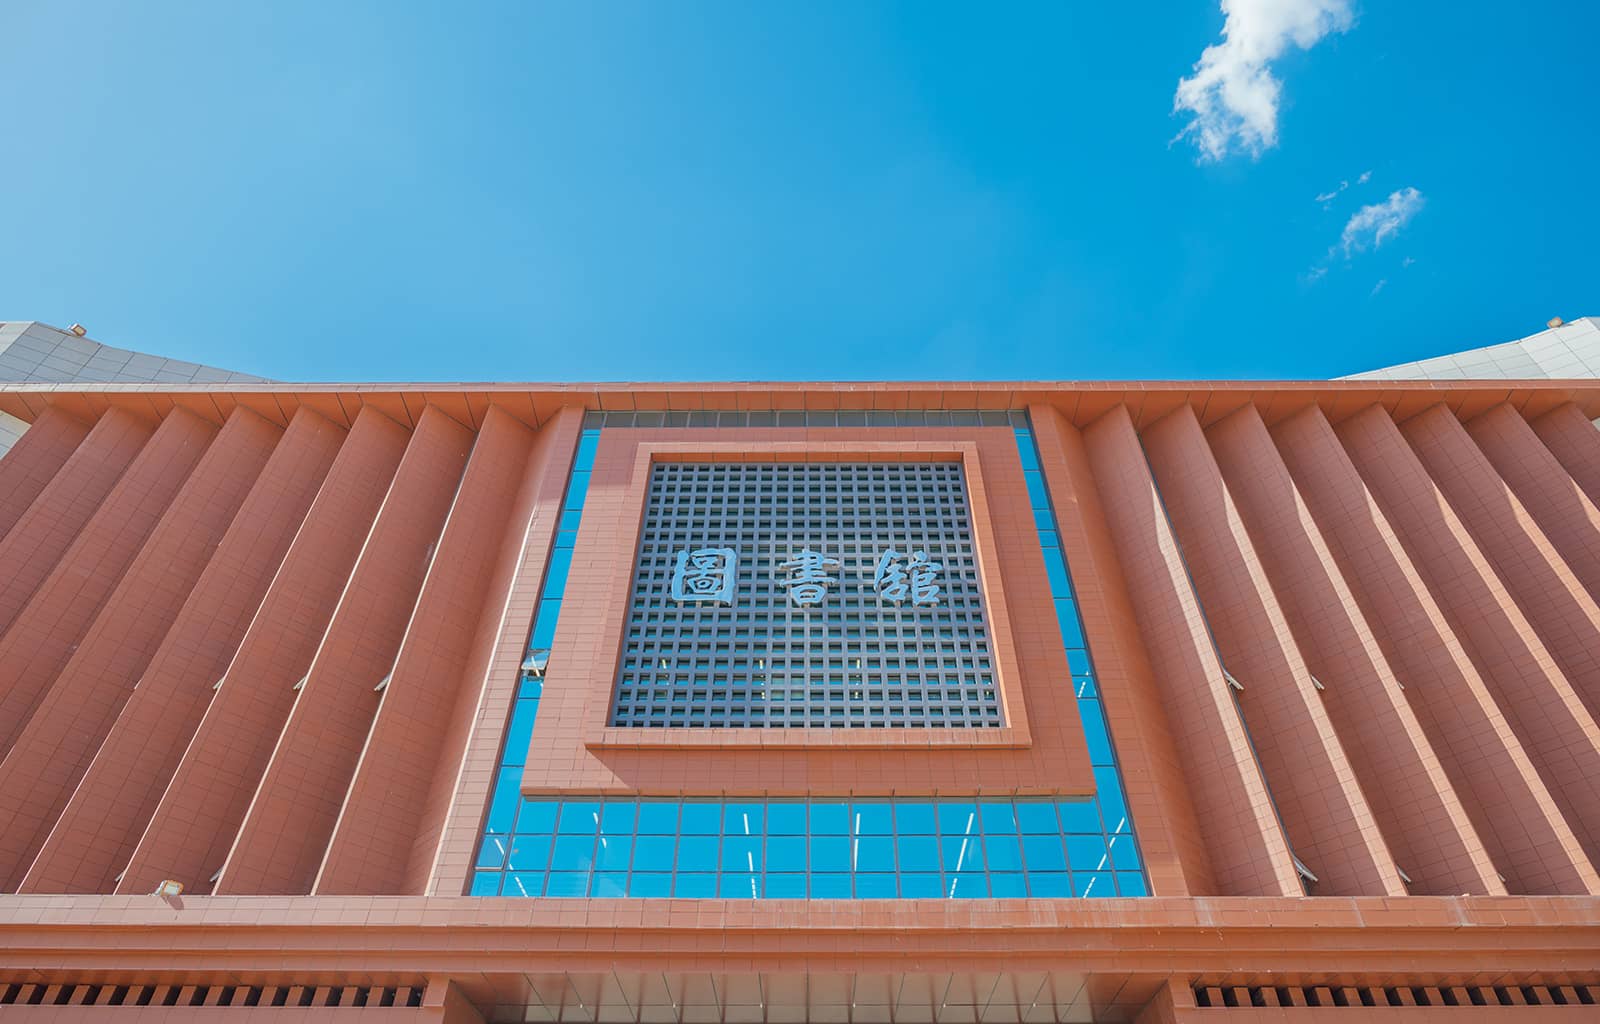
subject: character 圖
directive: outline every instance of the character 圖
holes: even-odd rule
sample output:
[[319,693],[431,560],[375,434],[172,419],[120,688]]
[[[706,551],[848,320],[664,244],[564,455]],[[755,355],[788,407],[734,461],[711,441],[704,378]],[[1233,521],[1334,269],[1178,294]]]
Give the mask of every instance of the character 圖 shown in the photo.
[[731,605],[737,577],[738,557],[736,551],[730,548],[705,548],[678,552],[670,586],[671,598],[678,603],[711,603]]

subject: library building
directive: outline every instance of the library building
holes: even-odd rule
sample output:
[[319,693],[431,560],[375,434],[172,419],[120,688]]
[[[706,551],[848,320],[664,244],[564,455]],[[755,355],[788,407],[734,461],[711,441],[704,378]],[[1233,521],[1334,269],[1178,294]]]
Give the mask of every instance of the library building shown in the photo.
[[54,346],[106,374],[5,373],[0,471],[0,1021],[512,1021],[683,1024],[1212,1024],[1572,1024],[1600,1021],[1600,379],[1372,378],[1282,383],[282,384],[186,364],[117,376],[115,349],[38,324],[0,324],[0,364]]

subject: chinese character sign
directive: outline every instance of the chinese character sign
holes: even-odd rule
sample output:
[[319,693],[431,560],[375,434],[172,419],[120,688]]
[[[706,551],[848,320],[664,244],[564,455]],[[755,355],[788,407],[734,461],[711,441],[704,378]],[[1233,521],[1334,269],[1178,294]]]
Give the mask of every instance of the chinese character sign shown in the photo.
[[584,570],[607,572],[611,554],[617,557],[615,588],[628,594],[610,614],[622,618],[610,721],[617,728],[821,728],[1005,726],[983,581],[964,469],[959,460],[837,461],[833,455],[797,456],[811,461],[735,461],[721,456],[697,463],[676,456],[649,465],[635,557],[625,582],[620,550],[588,558]]
[[706,603],[731,604],[737,576],[738,555],[732,548],[707,548],[678,552],[670,586],[671,597],[678,603]]
[[[732,606],[737,579],[738,555],[733,548],[705,548],[677,552],[670,587],[671,598],[678,603],[711,603]],[[938,581],[944,565],[930,560],[925,550],[916,549],[906,556],[891,547],[878,558],[872,573],[872,587],[882,601],[898,606],[908,602],[917,607],[938,606],[943,589]],[[794,606],[811,607],[823,604],[831,588],[841,581],[829,573],[841,568],[840,560],[807,548],[777,565],[781,585],[787,592]]]
[[838,582],[837,578],[827,575],[827,570],[840,568],[840,560],[826,557],[821,553],[806,549],[779,565],[777,569],[788,574],[780,584],[788,589],[791,601],[799,607],[821,605],[829,586]]
[[930,561],[925,550],[914,550],[908,558],[891,547],[879,558],[874,573],[874,587],[881,599],[900,606],[909,598],[914,606],[933,606],[938,604],[941,588],[935,581],[944,566]]

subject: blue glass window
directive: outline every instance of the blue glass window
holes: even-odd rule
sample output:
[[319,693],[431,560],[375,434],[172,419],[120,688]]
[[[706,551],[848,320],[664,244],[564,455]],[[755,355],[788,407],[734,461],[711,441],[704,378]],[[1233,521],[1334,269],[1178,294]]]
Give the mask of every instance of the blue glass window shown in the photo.
[[501,895],[518,896],[538,896],[542,895],[541,887],[546,876],[542,873],[524,873],[512,872],[504,876],[505,881],[501,891]]
[[677,867],[680,872],[715,872],[719,867],[720,840],[715,836],[686,836],[679,838]]
[[812,836],[810,848],[810,867],[813,872],[848,872],[851,867],[851,845],[848,837]]
[[815,873],[810,876],[810,899],[852,899],[851,876],[847,873]]
[[932,835],[936,832],[934,808],[930,802],[906,802],[895,804],[895,815],[898,834],[903,836],[912,835]]
[[636,873],[643,872],[670,872],[674,867],[677,845],[675,837],[669,836],[639,836],[634,841],[634,856],[633,869]]
[[[470,890],[475,895],[570,897],[827,899],[1144,896],[1149,890],[1122,790],[1121,777],[1039,458],[1025,417],[1013,412],[1008,417],[1015,431],[1070,672],[1084,727],[1097,787],[1095,796],[1068,800],[739,800],[523,800],[518,790],[542,690],[542,672],[525,672],[513,707]],[[528,648],[550,653],[600,433],[601,414],[587,416]]]
[[497,779],[491,800],[485,831],[490,834],[505,834],[510,832],[515,820],[519,797],[520,782],[522,773],[520,767],[502,768],[497,775]]
[[619,897],[627,895],[627,883],[628,875],[626,871],[620,872],[597,872],[591,885],[589,895],[597,897]]
[[893,872],[895,868],[895,856],[894,839],[885,837],[861,837],[854,840],[852,869],[858,872]]
[[767,839],[766,850],[766,870],[775,873],[803,873],[807,868],[807,839],[802,836],[771,836]]
[[1020,871],[1022,867],[1021,848],[1019,841],[1012,836],[987,836],[984,843],[985,857],[991,872],[1010,871]]
[[1029,895],[1035,898],[1065,898],[1073,895],[1069,876],[1064,872],[1029,872],[1027,878],[1029,886]]
[[1061,837],[1053,835],[1031,835],[1023,838],[1022,847],[1028,872],[1051,872],[1064,871],[1067,867]]
[[637,805],[627,801],[606,801],[600,816],[600,831],[606,835],[630,836],[636,832],[635,823],[637,812]]
[[778,803],[770,805],[767,811],[768,827],[768,834],[778,836],[802,836],[806,834],[807,828],[806,804],[798,802]]
[[551,839],[548,835],[520,835],[512,838],[506,867],[514,871],[545,871],[549,866]]
[[673,893],[676,897],[709,898],[716,897],[717,875],[713,873],[679,873],[675,878]]
[[932,836],[901,835],[897,841],[897,854],[901,872],[937,872],[940,867],[938,840]]
[[536,699],[520,699],[516,701],[505,741],[505,750],[503,764],[507,767],[520,766],[524,764],[539,703]]
[[803,899],[807,897],[807,876],[803,873],[781,873],[779,874],[768,874],[766,880],[766,897],[770,899]]
[[895,898],[898,894],[897,876],[891,874],[857,874],[856,879],[855,894],[857,898]]
[[858,835],[890,835],[893,831],[893,815],[891,805],[887,803],[870,802],[854,804],[854,832]]
[[849,818],[848,807],[842,803],[819,802],[810,804],[810,829],[812,835],[844,835],[849,833]]
[[649,800],[641,804],[638,811],[638,832],[643,835],[672,835],[678,830],[679,804]]
[[660,898],[670,896],[672,891],[672,877],[671,873],[651,872],[642,872],[636,869],[631,875],[628,886],[628,895],[632,897]]

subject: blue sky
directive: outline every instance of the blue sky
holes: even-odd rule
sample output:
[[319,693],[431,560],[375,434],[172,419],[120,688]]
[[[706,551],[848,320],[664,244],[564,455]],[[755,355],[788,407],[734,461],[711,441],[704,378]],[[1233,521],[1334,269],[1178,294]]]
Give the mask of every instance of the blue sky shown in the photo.
[[[1203,50],[1224,41],[1224,11],[1215,0],[1160,4],[602,3],[3,3],[0,318],[85,323],[99,340],[285,379],[485,380],[996,378],[1320,378],[1529,334],[1551,316],[1600,315],[1600,94],[1589,44],[1600,35],[1600,5],[1583,2],[1346,4],[1345,0],[1230,0],[1229,42],[1197,73]],[[1194,77],[1209,120],[1173,108],[1184,77]]]

